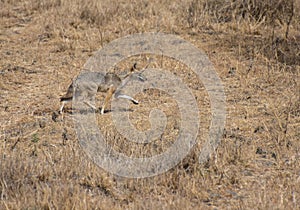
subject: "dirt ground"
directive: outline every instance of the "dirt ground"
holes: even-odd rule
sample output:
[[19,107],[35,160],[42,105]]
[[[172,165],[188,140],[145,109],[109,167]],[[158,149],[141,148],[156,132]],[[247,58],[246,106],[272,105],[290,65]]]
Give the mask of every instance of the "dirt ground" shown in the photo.
[[[285,1],[269,0],[269,4],[252,1],[209,1],[195,0],[183,1],[105,0],[101,1],[41,0],[0,0],[0,190],[0,209],[300,209],[300,55],[300,1]],[[135,61],[140,69],[151,58],[150,67],[168,70],[181,79],[195,96],[200,112],[199,118],[200,128],[196,144],[188,155],[175,167],[163,174],[143,179],[125,178],[114,175],[98,167],[80,147],[72,118],[72,105],[67,105],[63,115],[59,115],[60,98],[66,91],[73,78],[79,75],[85,63],[95,52],[115,39],[142,32],[159,32],[178,35],[205,52],[212,63],[225,88],[227,116],[223,136],[216,152],[206,164],[198,164],[198,158],[202,144],[207,138],[211,118],[210,99],[202,83],[191,70],[179,62],[166,57],[147,55],[135,56],[121,62],[114,68],[108,70],[120,74],[127,71]],[[172,143],[178,134],[178,126],[180,119],[176,102],[163,91],[148,89],[134,96],[142,103],[130,106],[130,119],[137,129],[144,131],[150,127],[149,112],[155,108],[161,109],[168,119],[165,131],[159,140],[143,145],[128,142],[116,129],[112,121],[112,110],[102,115],[96,114],[100,130],[115,150],[129,156],[146,157],[164,152]],[[99,107],[106,95],[100,92],[96,97]]]

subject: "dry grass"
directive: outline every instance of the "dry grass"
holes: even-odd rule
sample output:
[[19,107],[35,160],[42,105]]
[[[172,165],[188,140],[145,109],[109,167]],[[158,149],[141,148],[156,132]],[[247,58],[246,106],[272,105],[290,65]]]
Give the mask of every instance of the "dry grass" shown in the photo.
[[[300,209],[300,102],[299,68],[300,62],[300,1],[281,1],[277,0],[259,1],[250,0],[214,1],[210,0],[172,1],[114,0],[106,1],[50,0],[28,1],[0,0],[0,7],[0,111],[1,115],[0,146],[0,209],[188,209]],[[166,173],[152,178],[140,179],[126,179],[114,176],[95,166],[80,148],[73,128],[72,115],[68,112],[63,119],[55,114],[59,107],[59,97],[64,92],[74,76],[78,75],[86,60],[97,50],[114,39],[138,32],[159,32],[179,35],[205,51],[214,65],[226,89],[228,114],[225,132],[216,154],[206,165],[198,165],[197,160],[201,144],[205,139],[209,123],[209,99],[200,81],[179,64],[166,58],[162,61],[158,59],[151,65],[168,69],[182,78],[196,96],[203,118],[198,138],[199,143],[181,163]],[[164,150],[176,135],[174,128],[178,120],[174,114],[177,109],[176,104],[163,93],[149,90],[137,96],[143,103],[137,107],[131,107],[134,111],[131,116],[137,127],[142,130],[149,125],[145,118],[152,107],[160,107],[169,118],[167,131],[164,135],[165,143],[157,146],[158,142],[147,146],[147,152],[156,154]],[[141,150],[137,145],[128,145],[114,129],[109,114],[99,117],[99,124],[116,148],[125,153],[139,155]],[[132,64],[131,60],[120,64],[122,68]],[[131,59],[143,63],[144,57],[136,57]],[[169,104],[169,107],[162,107],[161,102]]]

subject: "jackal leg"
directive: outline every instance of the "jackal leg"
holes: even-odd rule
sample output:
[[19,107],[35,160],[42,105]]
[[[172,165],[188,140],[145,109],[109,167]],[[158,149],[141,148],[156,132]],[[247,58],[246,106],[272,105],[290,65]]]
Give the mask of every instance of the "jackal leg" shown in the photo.
[[116,90],[117,89],[113,86],[110,86],[110,87],[107,92],[107,94],[104,101],[103,105],[101,109],[101,112],[99,113],[104,114],[105,108],[107,106],[113,95]]
[[62,104],[59,110],[59,113],[62,114],[64,106],[66,102],[67,101],[62,101]]
[[89,102],[88,101],[84,101],[84,103],[90,107],[95,110],[97,110],[97,108]]

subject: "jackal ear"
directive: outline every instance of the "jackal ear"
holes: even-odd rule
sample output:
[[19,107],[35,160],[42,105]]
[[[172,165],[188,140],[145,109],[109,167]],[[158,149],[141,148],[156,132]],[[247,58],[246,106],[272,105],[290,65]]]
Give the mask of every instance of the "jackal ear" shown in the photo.
[[134,63],[131,69],[130,68],[130,72],[138,71],[137,70],[137,63]]

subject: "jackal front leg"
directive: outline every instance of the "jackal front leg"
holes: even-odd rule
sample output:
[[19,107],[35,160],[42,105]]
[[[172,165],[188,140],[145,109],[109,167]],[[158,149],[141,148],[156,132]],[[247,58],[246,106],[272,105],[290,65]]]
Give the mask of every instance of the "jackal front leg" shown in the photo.
[[101,109],[100,114],[104,114],[105,109],[112,97],[112,96],[116,90],[116,88],[112,85],[111,85],[107,92],[107,94],[104,101],[103,105]]

